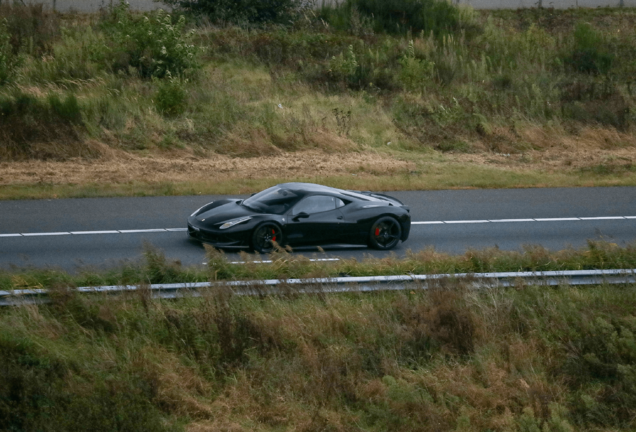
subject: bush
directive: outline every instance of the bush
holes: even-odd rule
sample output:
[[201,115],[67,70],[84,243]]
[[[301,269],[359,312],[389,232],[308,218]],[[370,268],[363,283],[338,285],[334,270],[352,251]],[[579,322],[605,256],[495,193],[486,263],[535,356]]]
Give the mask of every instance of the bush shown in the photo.
[[186,21],[184,16],[180,16],[174,25],[171,15],[162,10],[144,16],[136,16],[131,13],[129,5],[122,0],[113,10],[111,16],[102,24],[112,44],[113,56],[113,69],[128,72],[129,67],[136,69],[140,76],[146,78],[152,77],[163,78],[170,74],[177,76],[190,72],[198,66],[195,46],[191,42],[193,32],[185,32]]
[[243,24],[247,23],[266,24],[288,24],[296,19],[301,11],[308,5],[301,0],[201,0],[194,2],[190,0],[161,0],[165,3],[197,15],[205,16],[216,23],[231,24]]
[[614,61],[614,57],[611,53],[607,51],[607,43],[602,36],[589,23],[577,23],[574,33],[574,46],[572,52],[565,59],[566,64],[576,71],[591,74],[606,74],[611,68]]
[[337,26],[346,25],[350,31],[357,22],[369,21],[375,31],[396,34],[404,34],[408,32],[416,33],[423,32],[428,35],[432,32],[437,36],[455,32],[461,28],[460,12],[457,7],[444,0],[349,0],[341,6],[337,7],[337,12],[331,14],[331,22]]
[[406,53],[399,61],[401,66],[399,79],[406,90],[417,90],[422,88],[428,80],[432,79],[436,64],[426,59],[420,59],[416,57],[413,40],[411,40]]
[[12,78],[19,63],[19,57],[14,52],[10,43],[10,37],[7,26],[6,21],[0,20],[0,85],[4,84]]
[[159,87],[155,97],[155,104],[159,112],[168,116],[174,116],[184,113],[186,106],[186,101],[188,94],[185,88],[185,82],[178,79],[171,78],[159,83]]

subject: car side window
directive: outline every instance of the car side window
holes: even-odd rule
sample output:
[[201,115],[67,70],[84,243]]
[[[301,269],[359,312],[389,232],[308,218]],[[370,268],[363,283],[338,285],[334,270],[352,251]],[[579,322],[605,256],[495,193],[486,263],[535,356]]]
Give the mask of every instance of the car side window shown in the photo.
[[301,201],[293,208],[292,212],[293,216],[301,213],[313,214],[337,209],[336,208],[336,198],[329,196],[316,195],[305,198]]
[[337,198],[335,198],[336,206],[336,208],[340,208],[345,206],[346,204],[341,199]]

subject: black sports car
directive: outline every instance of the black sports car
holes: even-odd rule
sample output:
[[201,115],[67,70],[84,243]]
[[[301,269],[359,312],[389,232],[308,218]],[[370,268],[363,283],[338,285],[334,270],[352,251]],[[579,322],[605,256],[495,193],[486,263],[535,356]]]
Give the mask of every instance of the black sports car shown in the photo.
[[220,248],[233,247],[249,247],[261,253],[271,252],[275,243],[286,245],[366,244],[374,248],[384,250],[393,249],[400,241],[406,241],[409,235],[411,223],[410,210],[397,199],[381,194],[344,190],[308,183],[286,183],[269,188],[246,199],[224,199],[208,203],[194,212],[188,219],[188,234],[192,237]]

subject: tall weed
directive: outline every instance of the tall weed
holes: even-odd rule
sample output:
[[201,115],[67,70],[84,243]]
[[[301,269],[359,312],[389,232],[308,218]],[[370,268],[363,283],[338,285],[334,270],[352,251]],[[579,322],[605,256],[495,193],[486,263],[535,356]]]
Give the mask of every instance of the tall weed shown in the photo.
[[50,53],[60,34],[60,19],[58,15],[52,11],[48,10],[43,3],[9,1],[5,1],[0,4],[0,21],[5,21],[10,35],[10,43],[15,54],[19,52],[39,57]]
[[60,41],[53,46],[50,55],[46,56],[41,59],[32,59],[28,73],[33,81],[46,83],[50,82],[64,86],[80,86],[83,82],[97,78],[100,74],[107,69],[107,59],[110,53],[105,36],[100,32],[95,31],[93,27],[89,26],[80,30],[74,29],[63,29]]
[[42,99],[20,92],[7,96],[0,96],[0,136],[4,145],[2,150],[7,153],[8,158],[31,157],[50,157],[50,154],[33,154],[33,149],[30,144],[36,141],[54,141],[62,138],[72,141],[77,141],[79,137],[77,129],[82,127],[82,119],[81,110],[75,96],[71,93],[62,100],[57,94],[51,94],[48,98]]
[[185,110],[188,93],[185,86],[188,82],[170,76],[169,78],[158,83],[158,89],[155,96],[155,106],[157,107],[158,111],[167,116],[174,116],[182,114]]
[[425,86],[427,82],[433,78],[435,69],[435,63],[425,59],[417,58],[415,54],[414,42],[411,40],[407,49],[407,51],[399,61],[401,68],[399,78],[400,81],[406,90],[420,90]]

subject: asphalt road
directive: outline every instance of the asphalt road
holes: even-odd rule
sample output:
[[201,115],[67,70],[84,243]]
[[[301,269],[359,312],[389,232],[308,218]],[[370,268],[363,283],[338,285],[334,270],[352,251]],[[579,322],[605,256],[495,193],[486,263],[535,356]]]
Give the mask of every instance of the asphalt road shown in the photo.
[[[519,250],[525,245],[540,244],[552,250],[586,245],[586,239],[603,239],[622,245],[636,241],[636,187],[611,188],[578,188],[394,192],[390,194],[410,206],[413,222],[410,238],[393,251],[402,256],[410,249],[415,251],[432,246],[439,251],[462,253],[471,248],[477,249],[495,246],[507,250]],[[140,259],[145,241],[163,250],[168,258],[178,259],[185,264],[202,264],[205,260],[203,246],[188,239],[184,229],[187,216],[198,207],[222,196],[187,196],[179,197],[109,198],[17,201],[0,201],[0,268],[25,267],[57,267],[75,271],[85,266],[105,268],[127,261]],[[331,246],[325,248],[326,255],[318,255],[316,248],[295,249],[297,253],[322,257],[363,257],[368,254],[379,256],[387,254],[362,247]],[[238,254],[230,254],[233,259],[239,259]]]

